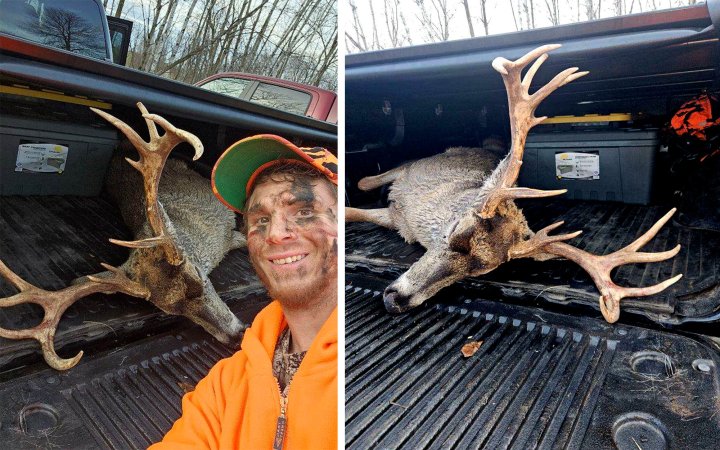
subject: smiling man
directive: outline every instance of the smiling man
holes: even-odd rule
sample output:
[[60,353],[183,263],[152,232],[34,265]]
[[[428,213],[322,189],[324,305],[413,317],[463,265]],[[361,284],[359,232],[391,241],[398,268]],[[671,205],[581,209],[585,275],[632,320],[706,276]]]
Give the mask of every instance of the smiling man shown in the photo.
[[299,148],[279,136],[259,135],[235,143],[220,157],[213,171],[213,191],[225,205],[242,214],[250,259],[260,279],[274,300],[258,314],[252,325],[245,333],[240,351],[231,357],[218,362],[192,392],[182,399],[183,414],[161,442],[151,449],[209,448],[216,449],[237,448],[260,449],[270,448],[337,449],[337,208],[337,159],[327,150],[320,148]]

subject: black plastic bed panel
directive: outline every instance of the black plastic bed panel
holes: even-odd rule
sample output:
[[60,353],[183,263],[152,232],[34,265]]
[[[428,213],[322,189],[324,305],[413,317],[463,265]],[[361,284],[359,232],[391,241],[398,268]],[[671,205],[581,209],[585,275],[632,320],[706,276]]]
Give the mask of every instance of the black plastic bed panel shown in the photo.
[[[346,294],[346,444],[349,449],[442,448],[524,449],[528,448],[627,449],[714,448],[720,429],[719,381],[715,349],[692,338],[625,325],[609,325],[602,320],[573,317],[476,298],[460,287],[444,292],[442,302],[425,306],[402,315],[388,315],[382,304],[382,290],[387,282],[365,274],[350,274]],[[467,342],[480,342],[479,350],[468,358],[460,350]]]
[[[220,344],[197,326],[191,324],[177,330],[153,336],[101,353],[87,352],[77,366],[65,373],[46,368],[25,376],[15,378],[0,385],[0,448],[17,450],[32,449],[145,449],[151,444],[160,440],[180,415],[182,395],[194,388],[197,383],[219,359],[229,356],[235,351]],[[250,321],[267,302],[265,294],[247,296],[241,312],[233,308],[242,320]]]
[[[613,279],[621,286],[649,286],[681,273],[683,277],[680,281],[660,294],[638,299],[623,299],[622,310],[641,314],[656,322],[675,324],[690,321],[720,321],[720,232],[707,229],[690,228],[671,220],[642,251],[658,251],[669,250],[679,243],[683,247],[677,256],[664,262],[621,266],[613,272]],[[565,224],[554,232],[559,234],[580,230],[584,233],[568,243],[592,253],[608,254],[629,244],[647,230],[668,211],[670,207],[648,206],[571,200],[535,201],[520,204],[532,229],[537,230],[563,219]],[[464,284],[484,288],[489,296],[528,302],[544,301],[560,304],[586,305],[599,311],[597,290],[590,277],[578,265],[566,260],[554,260],[543,262],[528,260],[513,260],[482,277],[465,280]],[[426,252],[419,244],[408,245],[397,232],[366,223],[348,223],[346,227],[346,263],[348,267],[377,273],[399,275]]]
[[[117,266],[124,263],[129,250],[109,243],[108,238],[128,240],[132,237],[124,224],[116,207],[100,197],[41,196],[19,197],[0,197],[0,259],[21,278],[43,289],[54,290],[65,288],[76,278],[102,271],[101,262]],[[61,320],[55,339],[55,347],[61,357],[69,358],[84,349],[86,356],[107,349],[111,349],[144,337],[149,333],[160,333],[171,328],[188,328],[192,323],[183,317],[166,315],[149,302],[120,294],[106,295],[99,294],[79,300],[68,309]],[[262,289],[243,249],[230,252],[209,277],[222,298],[233,307],[243,311],[245,295]],[[32,340],[11,340],[0,338],[0,382],[44,365],[38,342]],[[30,303],[0,309],[0,326],[11,329],[24,329],[37,325],[43,318],[43,309]],[[0,277],[0,298],[14,295],[17,291],[5,280]]]

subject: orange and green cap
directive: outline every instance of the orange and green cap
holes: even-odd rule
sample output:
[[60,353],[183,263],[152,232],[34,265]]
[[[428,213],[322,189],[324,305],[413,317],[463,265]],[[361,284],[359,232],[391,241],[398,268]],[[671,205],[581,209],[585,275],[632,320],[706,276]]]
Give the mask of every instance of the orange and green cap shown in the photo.
[[229,208],[237,212],[242,213],[248,193],[251,189],[256,178],[264,170],[278,163],[295,161],[299,164],[304,164],[318,171],[336,185],[338,181],[338,161],[336,156],[326,149],[321,147],[308,148],[296,146],[289,141],[279,136],[268,134],[260,134],[243,139],[231,145],[218,159],[213,169],[211,181],[213,191],[217,198]]

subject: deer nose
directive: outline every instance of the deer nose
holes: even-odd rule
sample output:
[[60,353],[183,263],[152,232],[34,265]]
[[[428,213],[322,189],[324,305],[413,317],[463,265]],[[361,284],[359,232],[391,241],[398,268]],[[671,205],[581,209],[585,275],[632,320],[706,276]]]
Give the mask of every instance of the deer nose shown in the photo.
[[400,294],[396,289],[390,286],[385,289],[383,295],[383,299],[386,310],[391,313],[400,313],[404,311],[404,309],[399,303],[402,298]]

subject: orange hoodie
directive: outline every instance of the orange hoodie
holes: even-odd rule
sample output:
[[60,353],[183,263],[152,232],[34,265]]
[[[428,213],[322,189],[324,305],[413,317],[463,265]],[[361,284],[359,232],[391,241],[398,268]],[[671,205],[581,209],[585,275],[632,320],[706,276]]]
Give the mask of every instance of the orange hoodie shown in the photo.
[[[149,450],[180,449],[272,449],[281,408],[279,386],[272,372],[272,356],[281,331],[287,326],[279,302],[274,301],[260,312],[244,336],[240,351],[216,364],[205,378],[199,382],[195,390],[185,395],[182,401],[182,415],[160,443],[151,446]],[[337,308],[335,308],[315,338],[290,384],[286,414],[287,420],[284,449],[337,449]]]

